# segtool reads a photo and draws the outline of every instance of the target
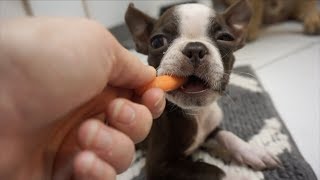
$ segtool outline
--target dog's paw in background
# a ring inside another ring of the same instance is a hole
[[[310,1],[300,0],[296,0],[297,2],[296,7],[297,5],[297,7],[294,11],[292,16],[296,19],[300,21],[304,24],[304,33],[310,35],[319,35],[320,33],[320,13],[317,8],[317,1]]]
[[[304,32],[309,35],[319,35],[320,33],[320,12],[318,13],[309,13],[304,19]]]
[[[252,41],[258,38],[260,29],[265,25],[269,25],[277,23],[286,21],[292,19],[300,21],[304,26],[304,33],[308,35],[320,35],[320,14],[318,10],[317,0],[248,0],[250,4],[253,8],[253,15],[250,24],[248,28],[247,39],[248,42]],[[211,0],[214,1],[221,2],[227,7],[231,5],[238,0]]]
[[[248,27],[247,38],[246,38],[248,42],[256,40],[258,38],[261,27],[263,23],[263,11],[264,13],[263,6],[263,2],[260,0],[256,0],[252,1],[252,0],[249,2],[251,3],[251,7],[253,10],[253,15],[251,19]]]
[[[264,148],[262,147],[257,146],[253,146],[246,142],[241,139],[232,133],[227,131],[223,131],[219,132],[216,138],[217,138],[218,143],[224,147],[231,155],[236,161],[242,164],[245,164],[256,170],[270,169],[273,168],[278,167],[281,163],[279,159],[279,158],[272,154]]]
[[[256,40],[259,35],[260,28],[260,24],[253,24],[251,23],[255,23],[251,21],[250,25],[249,26],[247,34],[247,38],[246,38],[248,42],[250,42]]]

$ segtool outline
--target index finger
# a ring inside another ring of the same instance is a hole
[[[113,47],[112,58],[112,67],[109,80],[109,84],[113,86],[125,88],[129,88],[131,89],[139,87],[153,80],[156,76],[156,70],[152,67],[144,64],[134,55],[126,49],[119,44],[116,40]]]

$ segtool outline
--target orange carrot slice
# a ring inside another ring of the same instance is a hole
[[[163,75],[157,77],[153,80],[147,84],[137,89],[136,90],[135,92],[139,95],[141,95],[146,91],[151,88],[158,88],[162,89],[167,92],[170,91],[174,90],[178,88],[183,85],[186,81],[186,78],[174,76]]]

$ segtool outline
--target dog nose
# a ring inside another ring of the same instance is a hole
[[[182,52],[186,57],[188,57],[192,64],[196,65],[201,62],[201,60],[206,56],[204,55],[208,54],[208,50],[204,44],[200,42],[189,42],[185,47]]]

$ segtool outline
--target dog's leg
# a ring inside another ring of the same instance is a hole
[[[304,32],[307,34],[312,35],[316,35],[320,34],[320,17],[319,13],[317,9],[317,1],[310,1],[300,0],[298,2],[295,10],[293,16],[295,19],[299,20],[304,23]]]
[[[248,41],[252,41],[256,39],[258,37],[263,20],[263,1],[261,0],[251,0],[250,3],[252,5],[253,11],[253,15],[248,26],[247,39]]]
[[[276,167],[280,164],[280,160],[265,149],[261,147],[253,146],[244,141],[232,133],[228,131],[222,130],[220,130],[216,135],[215,137],[218,143],[225,148],[236,161],[242,164],[244,164],[248,165],[254,169],[259,170],[268,168],[272,168]]]

